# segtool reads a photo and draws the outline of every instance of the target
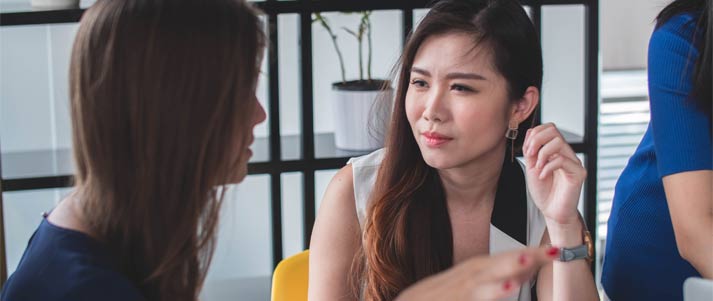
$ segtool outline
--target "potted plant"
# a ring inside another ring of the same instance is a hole
[[[338,57],[341,73],[341,81],[332,83],[332,95],[334,107],[335,143],[337,148],[347,150],[364,151],[377,149],[383,146],[385,129],[387,124],[389,105],[378,105],[379,101],[390,101],[393,96],[393,91],[388,80],[378,79],[373,79],[371,72],[372,53],[371,24],[370,19],[371,11],[359,12],[361,16],[359,24],[356,30],[343,27],[344,31],[356,39],[358,43],[358,61],[359,79],[347,81],[343,56],[338,44],[336,35],[326,18],[319,13],[315,13],[314,22],[318,22],[328,33]],[[367,43],[366,77],[364,73],[363,42],[366,37]]]

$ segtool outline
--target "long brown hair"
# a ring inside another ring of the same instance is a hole
[[[493,55],[495,68],[507,81],[509,98],[513,101],[521,99],[528,87],[533,86],[540,89],[542,80],[542,57],[539,39],[532,23],[519,3],[513,0],[475,0],[467,1],[447,0],[436,3],[410,36],[399,61],[398,82],[395,101],[385,148],[385,153],[369,203],[368,212],[362,239],[363,245],[354,258],[352,284],[354,296],[361,296],[365,300],[392,300],[401,291],[418,280],[446,269],[453,264],[453,250],[452,231],[443,188],[437,171],[425,163],[408,122],[405,109],[405,99],[410,77],[410,70],[420,45],[431,36],[453,32],[467,33],[473,37],[474,45],[486,45]],[[521,130],[527,128],[535,117],[531,116],[521,124]],[[523,134],[515,144],[521,146]]]
[[[118,270],[137,286],[147,300],[196,300],[212,256],[222,192],[215,187],[235,180],[236,170],[244,169],[245,159],[241,155],[250,138],[249,132],[256,106],[255,93],[259,60],[264,43],[258,12],[242,0],[100,0],[84,13],[74,44],[70,68],[71,111],[77,188],[75,194],[82,205],[83,214],[92,234],[103,243],[115,258]]]

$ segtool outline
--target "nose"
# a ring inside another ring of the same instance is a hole
[[[447,116],[446,97],[445,93],[441,92],[442,89],[431,89],[431,90],[427,97],[424,110],[422,116],[426,121],[433,122],[444,122]]]
[[[265,111],[262,105],[258,100],[256,96],[255,98],[255,111],[253,115],[253,126],[254,126],[261,123],[265,121],[267,116]]]

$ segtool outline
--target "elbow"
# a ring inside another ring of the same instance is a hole
[[[682,258],[690,263],[692,262],[692,258],[691,254],[693,253],[689,245],[685,243],[679,242],[681,241],[677,236],[676,240],[677,248],[678,252],[681,257]]]
[[[696,244],[697,240],[695,236],[692,232],[686,230],[688,229],[679,229],[684,227],[679,227],[677,228],[674,224],[674,230],[676,245],[679,255],[685,260],[692,264],[694,263],[697,252],[698,254]]]

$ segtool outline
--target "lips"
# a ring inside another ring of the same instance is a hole
[[[429,147],[436,147],[441,146],[453,140],[453,138],[440,134],[436,132],[427,132],[422,134],[426,143]]]

